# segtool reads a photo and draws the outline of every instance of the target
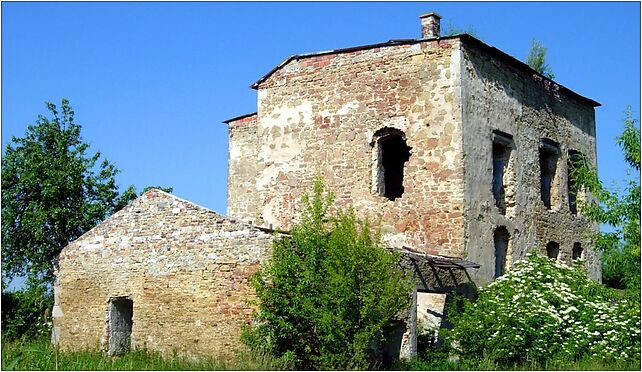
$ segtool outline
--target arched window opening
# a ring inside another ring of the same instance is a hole
[[[558,259],[559,255],[559,244],[556,242],[552,241],[548,243],[546,247],[547,257],[550,258],[554,259]]]
[[[505,274],[509,240],[510,236],[507,230],[504,226],[500,226],[495,229],[494,234],[495,260],[495,270],[494,277],[496,278],[501,276]]]
[[[404,165],[409,160],[411,147],[407,146],[405,135],[402,131],[392,128],[383,128],[376,132],[374,137],[373,146],[376,144],[376,152],[377,156],[376,163],[376,174],[375,183],[378,194],[392,200],[402,196],[404,191],[403,181],[404,177]]]
[[[580,242],[575,242],[573,246],[572,255],[572,259],[575,260],[582,259],[583,257],[583,248]]]

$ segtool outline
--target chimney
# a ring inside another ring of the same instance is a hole
[[[420,16],[422,32],[422,38],[436,38],[440,37],[440,20],[442,17],[438,14],[433,12],[431,13],[424,14]]]

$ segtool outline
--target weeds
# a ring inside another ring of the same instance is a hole
[[[218,360],[214,358],[204,358],[195,360],[177,355],[165,356],[158,352],[141,349],[134,350],[122,356],[110,357],[96,347],[78,351],[60,351],[51,345],[48,338],[43,337],[35,340],[2,341],[2,370],[9,370],[276,370],[284,368],[269,357],[248,352],[240,352],[230,361]]]

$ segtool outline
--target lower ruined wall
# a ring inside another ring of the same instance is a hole
[[[229,357],[240,345],[239,338],[242,324],[249,322],[253,309],[248,302],[254,297],[248,282],[249,277],[270,254],[272,236],[249,225],[235,221],[157,190],[151,190],[64,249],[60,256],[55,286],[54,327],[53,339],[65,350],[99,346],[106,350],[109,343],[109,299],[124,297],[133,301],[133,309],[131,341],[133,348],[144,347],[166,353],[177,351],[184,355]]]

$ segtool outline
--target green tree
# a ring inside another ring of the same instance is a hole
[[[555,77],[550,66],[546,61],[546,56],[547,48],[543,46],[543,44],[534,38],[531,43],[531,47],[528,54],[526,63],[532,68],[544,76],[550,79],[554,79]]]
[[[597,223],[610,225],[614,231],[600,232],[594,239],[596,248],[603,252],[603,280],[609,286],[627,290],[639,298],[640,290],[640,185],[640,135],[639,122],[634,118],[632,110],[629,106],[625,112],[623,133],[617,138],[617,142],[623,152],[625,160],[629,168],[629,178],[626,182],[626,186],[623,192],[616,191],[607,189],[598,178],[597,171],[584,160],[580,159],[575,165],[572,174],[577,181],[577,189],[584,188],[592,197],[581,204],[581,213]]]
[[[252,282],[258,298],[258,311],[255,315],[255,325],[244,332],[243,341],[255,350],[266,352],[301,369],[365,369],[369,367],[368,349],[383,338],[383,329],[393,321],[395,316],[408,307],[411,288],[409,279],[397,266],[399,257],[383,247],[379,235],[373,234],[367,223],[358,222],[352,210],[331,215],[327,212],[333,197],[324,195],[322,181],[316,181],[312,198],[305,196],[303,200],[305,207],[300,222],[292,228],[290,236],[281,236],[275,241],[272,259],[258,271]]]
[[[29,125],[23,138],[13,137],[2,158],[2,270],[3,282],[17,276],[27,276],[27,283],[51,282],[53,271],[53,261],[63,247],[99,223],[112,213],[125,205],[137,195],[132,185],[120,196],[114,176],[120,171],[99,153],[89,154],[89,146],[81,137],[81,126],[74,122],[74,112],[68,101],[63,98],[60,110],[52,103],[46,104],[50,114],[49,118],[39,115],[35,125]]]

